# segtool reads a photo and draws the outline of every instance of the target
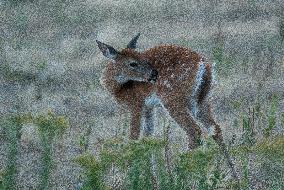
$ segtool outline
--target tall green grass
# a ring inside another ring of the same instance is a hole
[[[42,167],[40,173],[40,183],[38,189],[48,189],[49,185],[48,184],[53,165],[52,152],[52,147],[56,139],[56,137],[61,137],[68,126],[68,124],[64,117],[58,117],[53,113],[50,110],[47,115],[40,115],[34,118],[33,121],[38,127],[39,129],[40,138],[41,142],[41,161]]]
[[[1,121],[1,124],[5,132],[5,139],[6,137],[8,143],[7,150],[7,162],[3,172],[0,187],[2,186],[3,189],[16,189],[16,185],[17,165],[18,148],[20,137],[21,123],[19,117],[11,117],[9,118]]]
[[[68,123],[64,117],[57,116],[53,113],[50,110],[47,114],[43,114],[35,116],[31,114],[21,114],[2,119],[1,122],[1,127],[3,127],[5,134],[4,136],[8,143],[7,149],[7,161],[6,166],[2,172],[1,170],[1,181],[0,185],[1,189],[17,189],[16,177],[18,172],[17,169],[17,159],[19,150],[19,146],[21,137],[21,129],[24,123],[33,123],[38,127],[40,136],[41,146],[41,164],[42,168],[39,174],[40,178],[40,183],[37,189],[48,189],[48,182],[50,175],[52,167],[52,146],[54,142],[56,137],[60,137],[68,126]]]
[[[174,155],[173,168],[172,174],[173,180],[170,179],[171,177],[165,166],[165,159],[163,155],[164,142],[152,139],[142,139],[141,141],[128,144],[119,143],[114,139],[111,144],[107,144],[108,148],[101,151],[99,159],[89,154],[83,154],[74,160],[83,167],[85,177],[82,189],[127,189],[131,190],[146,189],[153,189],[151,163],[151,153],[156,155],[157,178],[159,189],[168,190],[191,189],[209,190],[222,188],[225,189],[235,189],[237,185],[230,176],[229,169],[226,167],[224,158],[212,140],[207,141],[212,144],[207,147],[201,147],[191,152]],[[231,149],[230,154],[234,156],[241,179],[241,185],[242,189],[248,189],[251,184],[250,177],[252,170],[249,159],[249,154],[255,154],[257,159],[251,164],[260,165],[261,171],[266,171],[271,178],[265,185],[269,189],[276,187],[283,187],[283,180],[277,177],[283,176],[283,172],[279,169],[274,172],[269,170],[269,166],[277,164],[279,168],[284,168],[283,161],[284,140],[283,136],[278,136],[271,140],[261,140],[255,143],[253,146],[241,145],[236,146]],[[106,183],[110,177],[108,171],[113,166],[117,167],[121,174],[121,178],[119,184],[112,184],[110,185]],[[268,163],[267,156],[272,157]]]
[[[239,185],[244,189],[253,188],[257,186],[264,189],[282,189],[284,185],[283,180],[284,172],[280,169],[284,169],[284,135],[279,133],[275,133],[277,121],[278,119],[283,120],[283,114],[277,112],[279,106],[277,97],[273,96],[269,101],[267,106],[261,105],[257,105],[251,108],[247,111],[243,111],[244,102],[240,101],[233,102],[233,107],[239,112],[235,121],[234,127],[239,128],[242,132],[241,137],[235,138],[233,143],[229,143],[229,153],[233,159],[237,171],[240,179],[240,185],[233,178],[224,156],[219,150],[213,139],[209,138],[203,139],[202,144],[198,149],[184,153],[178,152],[170,157],[171,170],[169,171],[167,167],[167,157],[165,150],[173,147],[169,145],[165,136],[163,139],[143,138],[138,141],[127,141],[123,138],[115,138],[107,140],[103,144],[96,157],[90,154],[83,154],[74,160],[83,167],[84,177],[84,181],[82,189],[127,189],[131,190],[148,189],[156,189],[155,184],[153,182],[152,157],[154,154],[156,171],[155,172],[158,189],[169,190],[192,189],[206,190],[217,189],[237,189]],[[116,168],[120,176],[116,176],[118,180],[111,180],[113,177],[108,173],[112,168]]]

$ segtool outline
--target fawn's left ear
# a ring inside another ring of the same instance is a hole
[[[137,41],[140,35],[140,33],[139,33],[134,37],[133,37],[131,41],[128,43],[127,48],[134,49],[136,48]]]
[[[113,47],[103,43],[97,40],[96,41],[97,43],[99,48],[105,57],[109,58],[110,59],[114,60],[116,59],[118,55],[118,51],[113,48]]]

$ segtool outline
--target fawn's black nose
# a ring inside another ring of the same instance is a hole
[[[148,81],[152,82],[156,82],[158,75],[158,71],[154,69],[151,71],[151,74],[148,80]]]

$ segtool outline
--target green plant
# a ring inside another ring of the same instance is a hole
[[[92,130],[91,125],[88,125],[85,132],[81,135],[79,137],[78,142],[80,149],[82,153],[87,151],[89,145],[89,141],[90,135]]]
[[[93,156],[89,154],[83,154],[75,159],[74,161],[84,168],[84,174],[86,177],[86,181],[85,179],[83,186],[80,188],[83,190],[90,190],[95,189],[102,190],[106,189],[106,186],[104,184],[102,179],[104,174],[104,164],[102,164],[102,162],[98,160]]]
[[[126,153],[129,154],[125,157],[128,161],[128,167],[126,183],[126,189],[142,189],[144,188],[149,189],[153,188],[154,185],[152,180],[154,180],[153,172],[151,168],[156,167],[158,171],[161,171],[159,164],[163,161],[158,159],[161,155],[161,150],[164,145],[164,141],[161,141],[153,139],[142,139],[140,143],[133,142],[128,146],[126,148]],[[156,159],[154,164],[152,159]],[[155,179],[158,180],[160,179]]]
[[[152,159],[154,154],[157,179],[157,182],[160,189],[189,189],[194,183],[198,185],[198,189],[212,189],[213,187],[217,187],[224,177],[224,175],[219,169],[221,162],[219,158],[217,166],[214,161],[219,153],[217,146],[210,139],[203,147],[188,153],[182,154],[175,158],[173,165],[173,170],[171,174],[167,171],[165,166],[166,162],[162,151],[165,145],[164,141],[149,139],[143,139],[138,142],[131,142],[128,144],[123,143],[120,139],[115,139],[105,143],[100,153],[100,159],[95,159],[89,156],[83,155],[77,158],[76,162],[80,164],[85,170],[86,179],[83,188],[89,189],[86,187],[97,187],[98,189],[102,187],[106,188],[103,181],[107,169],[113,164],[126,174],[126,177],[123,184],[123,189],[153,189],[153,170],[150,168],[153,166]],[[210,175],[207,173],[210,167]],[[174,176],[171,181],[172,174]]]
[[[248,154],[243,154],[240,159],[242,164],[242,171],[241,186],[242,189],[249,189],[249,171],[248,162],[249,164]]]
[[[52,166],[52,146],[55,137],[62,135],[65,130],[68,126],[68,124],[64,117],[57,116],[50,111],[46,114],[35,116],[31,114],[21,114],[14,116],[8,118],[1,121],[1,125],[4,127],[6,139],[8,140],[8,162],[6,167],[2,175],[3,175],[1,182],[3,189],[15,189],[16,187],[15,176],[17,172],[16,161],[17,163],[18,146],[21,135],[20,131],[23,124],[26,123],[33,123],[37,125],[39,129],[42,148],[42,152],[41,159],[43,168],[40,175],[41,182],[38,189],[46,189],[48,186],[48,179],[50,174],[50,170]]]
[[[208,178],[208,182],[211,189],[217,189],[219,186],[223,181],[225,177],[225,173],[223,172],[221,167],[222,163],[222,157],[220,155],[216,155],[214,159],[213,165],[212,166],[211,171],[208,172],[211,174]]]
[[[41,156],[42,168],[40,172],[40,180],[39,189],[47,189],[48,187],[48,182],[53,163],[52,162],[52,146],[56,137],[58,137],[62,136],[64,132],[67,128],[68,124],[64,117],[59,116],[59,117],[55,115],[52,111],[48,111],[47,115],[42,114],[33,118],[33,123],[34,123],[38,126],[39,130],[40,138],[41,142],[42,150]]]
[[[100,152],[100,160],[83,155],[74,160],[85,168],[85,173],[86,179],[83,186],[83,189],[87,189],[91,187],[95,187],[98,189],[106,188],[103,182],[103,177],[107,170],[113,165],[119,168],[124,171],[127,176],[125,182],[125,188],[127,189],[152,188],[152,182],[151,175],[152,175],[150,159],[152,154],[156,155],[158,163],[161,162],[160,157],[156,153],[161,151],[156,151],[163,147],[163,142],[152,139],[143,139],[139,142],[132,141],[127,144],[121,139],[113,139],[104,143]]]
[[[25,71],[18,70],[20,71],[14,70],[12,70],[8,63],[5,63],[0,65],[0,74],[2,74],[6,80],[11,81],[22,81],[35,80],[36,76],[34,74],[23,72]]]
[[[188,153],[182,154],[180,155],[179,160],[180,160],[177,164],[176,166],[177,170],[177,176],[179,176],[179,180],[178,182],[180,187],[187,189],[189,189],[193,185],[197,186],[197,189],[211,189],[212,185],[216,186],[218,184],[210,183],[208,182],[212,179],[208,175],[209,168],[214,164],[213,161],[216,156],[219,152],[217,146],[209,141],[210,142],[210,146],[205,148],[199,148]],[[185,181],[183,181],[183,178],[185,178]],[[216,175],[218,175],[217,172]]]
[[[3,179],[4,173],[1,169],[0,172],[0,189],[4,189],[3,183]]]
[[[284,15],[282,15],[281,18],[280,17],[279,31],[280,38],[282,45],[284,41]],[[283,9],[282,10],[282,14],[283,14]]]
[[[19,142],[20,136],[21,138],[20,131],[22,126],[21,121],[21,117],[17,116],[12,116],[8,118],[3,120],[2,119],[1,125],[3,126],[5,133],[6,138],[8,141],[8,150],[7,148],[8,153],[8,157],[7,161],[6,166],[3,172],[1,172],[1,180],[0,187],[1,185],[3,189],[16,189],[16,183],[15,179],[17,171],[17,162],[18,148]]]
[[[252,171],[252,166],[259,165],[259,169],[261,177],[261,181],[266,181],[265,185],[266,189],[273,189],[273,186],[278,188],[274,189],[280,189],[281,183],[283,187],[283,182],[280,176],[284,175],[283,169],[284,165],[283,166],[284,150],[284,140],[283,136],[276,136],[272,139],[266,139],[259,140],[252,146],[243,145],[239,145],[232,148],[230,152],[234,157],[238,159],[241,169],[241,185],[242,189],[248,189],[251,182],[249,180],[249,175]],[[255,155],[255,159],[251,161],[249,159],[249,155]],[[272,171],[271,168],[275,168]],[[249,163],[252,162],[254,163]]]
[[[170,175],[166,169],[166,163],[163,150],[166,145],[164,141],[148,138],[141,139],[140,141],[131,141],[127,143],[121,139],[118,138],[107,140],[103,145],[98,158],[88,154],[84,154],[76,158],[76,162],[80,164],[84,169],[85,179],[82,189],[106,189],[110,188],[105,183],[105,179],[108,177],[107,172],[112,167],[116,167],[125,177],[121,183],[120,189],[153,189],[152,173],[154,171],[151,169],[152,163],[151,156],[155,154],[155,161],[157,181],[160,189],[167,190],[192,189],[193,188],[202,190],[211,189],[236,189],[238,184],[233,180],[228,180],[227,173],[228,168],[224,164],[225,160],[223,155],[219,151],[218,147],[211,138],[205,140],[203,145],[199,148],[190,152],[175,155],[172,164],[173,169],[171,175],[173,176],[173,180],[170,179]],[[268,168],[275,164],[278,168],[283,168],[284,148],[284,140],[283,136],[275,136],[272,140],[268,139],[259,140],[249,146],[246,144],[240,144],[231,148],[229,153],[234,156],[236,160],[240,165],[239,170],[241,178],[240,182],[242,189],[247,189],[251,184],[249,177],[253,166],[249,159],[249,155],[256,155],[255,164],[260,164],[264,171],[268,172],[267,176],[273,176],[273,179],[268,179],[267,188],[280,187],[282,183],[280,178],[283,174],[280,169],[273,171]]]
[[[216,46],[212,49],[212,53],[213,59],[216,64],[217,68],[217,72],[222,75],[228,75],[229,71],[231,70],[232,66],[235,61],[233,57],[231,56],[226,55],[224,52],[224,42],[222,41],[218,41],[220,42],[217,42]]]
[[[35,68],[39,71],[44,71],[47,67],[47,62],[46,61],[42,61],[40,62],[39,62],[35,64]]]
[[[224,56],[224,44],[222,43],[217,44],[213,49],[212,52],[214,60],[217,64],[221,64],[223,62]]]
[[[268,125],[267,127],[263,129],[263,133],[265,137],[269,137],[270,136],[272,131],[276,126],[276,112],[278,105],[278,100],[277,96],[273,95],[271,101],[270,108],[268,114]]]
[[[251,120],[252,120],[249,115],[243,115],[242,120],[243,122],[242,123],[243,133],[241,139],[242,144],[244,144],[250,146],[254,144],[255,142],[255,135],[254,131],[253,126],[254,125]]]
[[[280,121],[281,121],[282,128],[284,128],[284,112],[282,112],[280,117],[281,117]]]
[[[182,46],[185,47],[190,47],[190,40],[185,37],[182,37],[178,43]]]

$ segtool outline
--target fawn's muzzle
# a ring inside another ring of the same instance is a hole
[[[158,71],[154,69],[151,71],[151,72],[150,76],[148,80],[150,82],[156,82],[158,75]]]

